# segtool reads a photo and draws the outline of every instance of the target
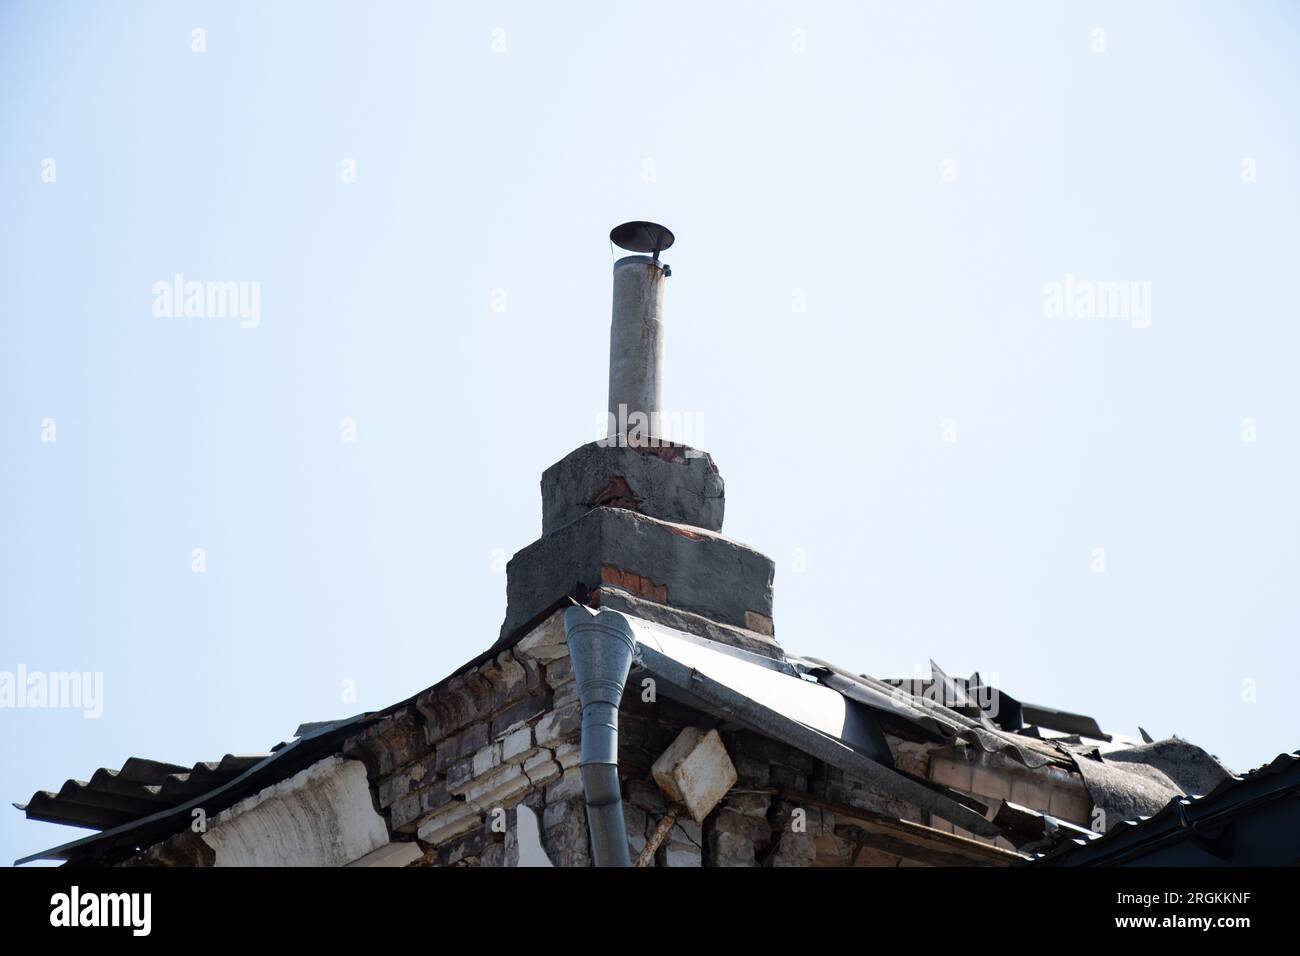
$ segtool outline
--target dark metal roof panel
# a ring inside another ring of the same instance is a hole
[[[689,705],[714,713],[765,736],[785,742],[822,761],[921,808],[932,811],[976,834],[993,837],[1005,835],[985,818],[986,807],[978,801],[892,767],[887,745],[879,735],[859,737],[866,724],[850,718],[850,714],[869,719],[868,713],[854,711],[854,702],[831,688],[740,659],[685,637],[675,629],[629,615],[620,615],[627,619],[637,642],[636,666],[650,672],[663,682],[665,696],[683,696]]]
[[[1051,763],[1067,764],[1066,758],[1053,746],[1000,729],[994,722],[982,716],[973,717],[943,703],[930,694],[932,687],[901,681],[887,681],[852,673],[816,658],[806,658],[818,669],[813,672],[818,679],[842,694],[871,708],[888,723],[900,722],[937,741],[967,741],[987,752],[1000,752],[1012,757],[1031,769]]]
[[[75,824],[105,831],[17,860],[16,866],[39,859],[67,861],[76,864],[114,863],[183,829],[191,809],[200,805],[211,815],[286,777],[333,751],[348,736],[380,719],[381,714],[369,713],[323,725],[287,744],[279,745],[266,755],[228,755],[218,762],[198,764],[188,770],[171,765],[157,765],[182,772],[157,774],[150,761],[128,762],[121,771],[103,770],[105,774],[121,776],[128,771],[138,777],[157,782],[141,783],[141,790],[156,794],[162,806],[145,816],[131,815],[125,819],[107,807],[102,815],[69,802],[58,803],[61,794],[38,794],[32,799],[52,797],[56,802],[51,812],[63,815],[56,822],[71,823],[77,815],[85,822]],[[40,819],[29,805],[19,805],[32,819]],[[84,785],[70,781],[75,787]]]
[[[108,829],[171,807],[230,781],[269,755],[228,755],[219,761],[198,763],[191,768],[137,757],[130,757],[120,769],[100,768],[93,773],[89,781],[69,780],[56,792],[37,791],[26,804],[15,804],[29,819],[101,830]]]

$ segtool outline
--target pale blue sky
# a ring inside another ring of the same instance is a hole
[[[0,791],[7,802],[138,755],[184,763],[266,749],[306,722],[382,707],[433,683],[497,637],[506,579],[493,564],[538,537],[540,471],[594,434],[605,401],[612,225],[645,217],[672,227],[666,403],[702,419],[700,438],[728,480],[726,532],[774,557],[777,636],[787,648],[880,676],[913,673],[932,657],[954,674],[978,670],[1021,699],[1091,714],[1113,732],[1185,736],[1242,770],[1300,745],[1297,570],[1300,547],[1300,294],[1295,277],[1300,225],[1300,20],[1294,4],[1031,3],[5,4],[0,11],[0,346],[3,352],[0,670],[103,671],[103,718],[56,710],[0,710]],[[1043,284],[1066,277],[1152,283],[1152,323],[1044,317]],[[174,275],[261,284],[261,321],[154,317],[151,286]],[[0,812],[0,859],[8,860],[86,833],[32,822]],[[341,418],[356,419],[357,442],[340,441]],[[208,572],[191,572],[193,548],[207,549]],[[206,53],[191,51],[193,28],[206,29]],[[45,418],[57,422],[57,442],[40,441]]]

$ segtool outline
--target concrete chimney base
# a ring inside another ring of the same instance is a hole
[[[581,517],[598,505],[623,508],[655,518],[717,532],[722,528],[724,505],[724,483],[711,456],[683,445],[662,444],[657,447],[637,448],[595,442],[576,449],[542,473],[543,536]]]
[[[753,549],[699,528],[661,520],[622,508],[598,506],[518,552],[507,565],[507,612],[500,636],[506,640],[565,603],[570,595],[584,604],[618,606],[654,618],[653,606],[662,607],[683,630],[735,644],[774,647],[772,616],[773,561]]]

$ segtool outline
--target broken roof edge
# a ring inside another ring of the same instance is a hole
[[[334,721],[305,722],[294,731],[294,740],[273,748],[270,754],[235,778],[182,803],[15,860],[15,867],[42,860],[61,860],[70,862],[70,855],[94,849],[98,845],[155,825],[189,811],[236,786],[240,787],[255,774],[261,775],[298,745],[319,741],[320,736],[339,730],[354,732],[417,705],[420,699],[436,693],[460,674],[479,666],[503,651],[513,648],[537,627],[575,602],[567,597],[554,603],[535,618],[496,640],[486,649],[452,670],[436,682],[387,707]],[[28,819],[60,825],[78,825],[67,821],[44,819],[28,815]],[[264,785],[269,786],[296,770],[268,778]],[[26,813],[27,803],[12,802],[12,806]],[[161,834],[160,840],[180,831],[175,829]],[[70,777],[63,785],[77,782]]]
[[[734,665],[789,682],[784,687],[794,697],[760,705],[768,717],[756,731],[805,750],[830,764],[872,780],[901,799],[949,818],[964,818],[967,830],[990,837],[999,835],[981,814],[966,805],[971,798],[930,781],[894,769],[887,745],[874,719],[850,712],[863,702],[822,680],[808,680],[798,658],[773,657],[671,626],[667,623],[614,608],[588,608],[569,597],[553,605],[548,611],[449,673],[438,682],[389,707],[341,721],[304,724],[297,729],[298,738],[235,779],[180,804],[17,861],[19,865],[39,859],[70,859],[74,854],[145,831],[162,840],[178,831],[175,822],[194,807],[218,801],[217,812],[229,804],[222,798],[238,786],[240,792],[229,803],[248,795],[249,781],[257,774],[260,786],[269,786],[300,768],[300,761],[293,761],[292,768],[278,761],[288,752],[335,730],[346,729],[351,733],[389,717],[435,694],[459,676],[513,647],[560,610],[577,604],[593,615],[612,614],[624,619],[639,633],[639,647],[655,641],[655,635],[677,642],[679,658],[684,647],[733,661]],[[787,704],[819,693],[823,707],[830,700],[839,708],[828,723],[796,708],[798,716],[790,716]],[[950,726],[972,726],[975,722],[934,702],[923,702],[942,713]],[[905,690],[863,677],[860,682],[871,681],[887,695],[914,699]],[[916,722],[916,715],[904,712],[889,715]],[[823,662],[816,662],[830,670],[845,673]],[[162,826],[167,821],[174,821],[169,829]],[[276,773],[267,773],[277,763]]]
[[[1207,823],[1212,827],[1232,820],[1262,805],[1300,792],[1300,751],[1280,753],[1271,761],[1241,775],[1231,775],[1205,795],[1177,795],[1154,814],[1121,822],[1093,840],[1068,840],[1041,855],[1033,865],[1056,867],[1120,865],[1188,838],[1195,842],[1205,840],[1203,830]],[[1295,865],[1293,860],[1280,865]]]
[[[15,860],[14,867],[42,860],[61,860],[70,864],[103,844],[118,846],[125,842],[136,844],[136,839],[126,840],[122,838],[138,837],[140,843],[151,845],[183,829],[172,825],[173,819],[188,815],[194,808],[201,807],[210,813],[220,812],[244,798],[295,772],[321,756],[321,746],[387,716],[386,711],[364,713],[326,724],[288,743],[226,783],[180,804],[103,831]],[[281,764],[274,769],[289,771],[263,783],[254,781],[274,764]],[[251,784],[259,789],[250,792],[245,789]]]
[[[851,700],[833,688],[751,662],[683,638],[682,632],[605,608],[599,614],[617,614],[629,624],[637,642],[637,664],[678,690],[721,711],[730,719],[762,735],[787,744],[922,809],[934,812],[972,833],[991,838],[1008,835],[984,816],[989,807],[932,781],[917,778],[874,756],[871,740],[859,742],[852,726]],[[777,703],[773,696],[790,695]]]
[[[1051,759],[1068,764],[1071,756],[1062,746],[1025,738],[973,718],[878,679],[852,675],[825,662],[795,657],[779,650],[779,658],[765,655],[615,608],[591,609],[587,613],[616,613],[646,630],[667,633],[687,645],[718,654],[745,666],[790,680],[797,693],[813,687],[842,698],[845,709],[860,707],[888,720],[911,721],[930,730],[930,739],[953,741],[937,728],[958,730],[958,738],[989,752],[1006,748],[1008,740],[1034,755],[1021,763],[1033,770]],[[323,757],[322,736],[337,733],[336,745],[342,745],[346,738],[419,705],[465,673],[512,648],[558,613],[578,602],[567,596],[523,627],[492,643],[489,647],[430,686],[386,708],[339,721],[305,724],[297,730],[302,735],[230,782],[176,806],[16,861],[18,865],[42,859],[81,859],[106,842],[122,843],[130,836],[158,831],[158,838],[137,837],[150,845],[183,829],[184,825],[162,830],[163,821],[180,821],[180,816],[197,806],[210,804],[215,796],[224,801],[234,787],[240,788],[240,794],[229,799],[231,804],[246,795],[250,786],[267,787],[298,769],[305,749]],[[812,754],[826,753],[836,759],[825,761],[858,774],[862,764],[849,769],[836,761],[864,761],[899,778],[902,787],[919,800],[930,802],[937,798],[969,809],[970,797],[921,777],[896,771],[859,740],[855,746],[811,723],[781,714],[779,709],[765,708],[782,720],[789,735],[775,737]],[[873,692],[870,703],[865,703],[809,671],[808,660]],[[978,833],[989,822],[981,817],[965,829]],[[958,811],[949,807],[938,814],[946,819]],[[915,799],[899,797],[917,806]]]

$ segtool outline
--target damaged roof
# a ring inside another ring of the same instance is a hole
[[[1229,775],[1202,795],[1175,795],[1152,815],[1123,821],[1094,840],[1068,839],[1043,856],[1036,865],[1056,866],[1175,865],[1300,865],[1300,779],[1300,752],[1282,754],[1266,765],[1240,776]]]
[[[1106,811],[1110,825],[1158,810],[1179,794],[1212,791],[1230,772],[1205,752],[1181,740],[1134,746],[1103,732],[1092,718],[1018,701],[998,689],[985,686],[977,674],[965,679],[950,677],[935,665],[930,680],[884,680],[852,673],[819,659],[762,655],[608,608],[626,618],[638,640],[636,665],[663,680],[683,702],[790,745],[985,839],[1001,836],[1024,848],[1029,841],[1000,824],[995,806],[894,766],[884,730],[898,737],[944,745],[962,744],[1005,757],[1033,770],[1049,765],[1080,773],[1095,805]],[[132,757],[119,770],[99,769],[88,782],[69,780],[57,793],[39,792],[19,807],[31,818],[105,831],[18,861],[116,862],[183,829],[196,805],[214,814],[340,748],[345,738],[403,708],[409,700],[375,713],[300,727],[296,739],[263,755],[233,756],[189,768]],[[1055,840],[1083,833],[1049,819],[1035,826]]]
[[[13,804],[30,818],[104,831],[15,861],[15,866],[39,860],[61,860],[69,863],[116,862],[185,828],[191,820],[190,811],[200,806],[209,816],[287,777],[333,752],[345,737],[381,718],[382,714],[363,714],[343,720],[304,726],[294,741],[279,744],[267,755],[228,756],[215,763],[200,763],[191,768],[132,757],[119,769],[100,768],[88,782],[68,780],[58,793],[38,791],[27,804]]]
[[[129,757],[120,769],[100,768],[93,773],[89,781],[67,780],[58,792],[37,791],[26,804],[13,804],[16,808],[25,812],[28,819],[103,830],[169,809],[226,784],[271,755],[226,755],[220,761],[196,763],[190,768],[138,757]]]

